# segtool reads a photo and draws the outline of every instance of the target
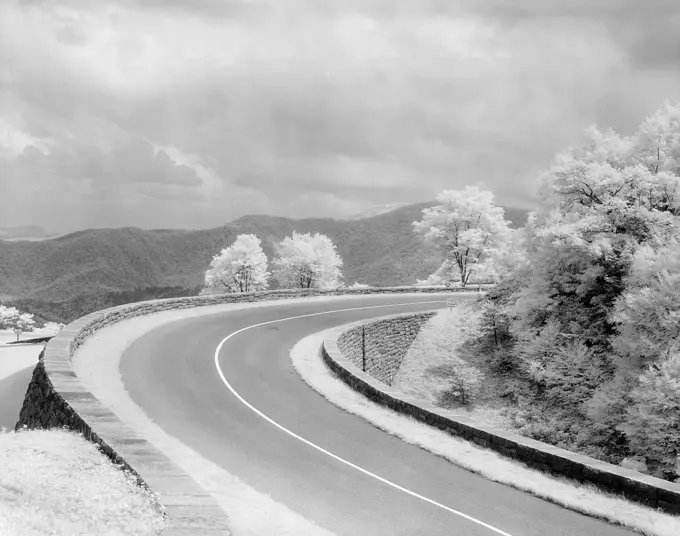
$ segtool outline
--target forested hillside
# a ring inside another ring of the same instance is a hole
[[[134,228],[87,230],[45,241],[0,241],[0,300],[53,321],[70,321],[89,312],[109,306],[146,299],[197,294],[202,286],[204,274],[213,255],[230,245],[240,233],[252,233],[261,238],[266,255],[271,259],[273,255],[273,244],[295,231],[324,233],[332,239],[344,261],[345,282],[351,284],[356,281],[378,286],[410,284],[432,273],[441,262],[413,232],[412,223],[421,218],[421,210],[433,203],[422,203],[399,208],[384,214],[357,220],[312,219],[297,220],[259,215],[242,217],[222,227],[205,230],[145,230]],[[528,211],[508,208],[505,216],[516,226],[523,226]]]
[[[680,105],[667,105],[644,121],[633,135],[624,138],[611,131],[587,130],[582,144],[558,155],[541,178],[541,211],[523,230],[525,255],[512,276],[490,293],[484,317],[484,336],[475,343],[480,354],[488,357],[492,372],[502,375],[507,392],[503,393],[514,425],[527,436],[676,481],[680,474]]]

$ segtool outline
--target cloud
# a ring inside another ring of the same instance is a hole
[[[680,99],[680,66],[677,51],[680,22],[671,2],[619,0],[557,2],[552,0],[506,2],[501,0],[396,2],[384,0],[289,0],[284,3],[271,0],[121,0],[117,2],[34,0],[0,5],[0,117],[14,132],[11,144],[0,126],[0,162],[7,186],[18,200],[43,187],[50,192],[52,204],[38,211],[30,204],[0,217],[0,225],[12,224],[20,217],[39,223],[60,222],[61,207],[79,210],[63,191],[77,185],[84,193],[77,198],[94,206],[116,199],[106,214],[112,225],[187,226],[218,225],[250,211],[296,216],[347,215],[381,203],[430,200],[441,189],[480,183],[493,190],[499,203],[531,206],[537,175],[554,153],[575,142],[584,128],[593,122],[628,131],[667,99]],[[93,225],[89,209],[81,207],[77,225]]]

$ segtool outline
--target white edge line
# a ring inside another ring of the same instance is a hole
[[[342,312],[380,308],[413,305],[444,303],[445,299],[429,301],[370,306],[334,310],[296,316],[264,322],[245,327],[234,332],[223,339],[216,348],[214,359],[218,374],[225,385],[238,400],[255,413],[282,431],[309,446],[338,461],[362,473],[409,495],[482,526],[501,536],[512,536],[512,535],[482,521],[412,491],[371,472],[330,452],[293,432],[275,421],[253,406],[234,390],[226,378],[219,364],[219,353],[226,342],[233,337],[247,330],[265,325],[309,317]]]

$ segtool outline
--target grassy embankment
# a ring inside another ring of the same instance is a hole
[[[442,311],[425,324],[409,350],[394,380],[394,386],[410,396],[426,401],[436,406],[456,411],[485,424],[509,431],[517,431],[505,413],[508,405],[503,396],[507,388],[505,378],[490,372],[486,357],[474,351],[467,343],[478,336],[481,311],[475,302],[460,301],[453,309]],[[464,381],[463,385],[457,380],[462,377]]]
[[[154,506],[152,494],[136,484],[134,477],[118,469],[91,443],[78,434],[63,430],[42,431],[2,432],[0,436],[0,506],[0,533],[4,536],[43,536],[59,534],[78,535],[152,535],[160,533],[164,525],[164,517]]]
[[[10,432],[17,419],[25,391],[42,344],[0,348],[0,394],[2,430],[0,434],[0,532],[3,536],[92,535],[152,535],[160,532],[164,524],[163,515],[155,508],[152,495],[146,490],[137,485],[135,479],[118,468],[91,443],[81,435],[63,430]],[[4,331],[0,333],[0,344],[16,338],[12,332]],[[23,385],[15,385],[17,378],[23,378]],[[22,334],[22,339],[28,338],[33,334]]]

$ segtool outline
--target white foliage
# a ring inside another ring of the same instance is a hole
[[[623,355],[630,356],[632,362],[658,357],[659,343],[667,345],[674,332],[671,328],[677,310],[678,260],[669,258],[669,254],[680,249],[680,105],[666,105],[646,119],[632,136],[622,138],[612,131],[601,132],[594,126],[587,130],[580,145],[557,155],[552,164],[541,176],[542,209],[532,216],[524,232],[528,239],[527,258],[530,262],[526,284],[511,310],[515,336],[521,338],[521,332],[533,333],[553,315],[558,315],[568,331],[593,338],[597,336],[573,299],[568,307],[563,297],[569,295],[601,308],[624,332],[613,341]],[[601,305],[616,298],[616,308],[607,310]],[[621,281],[627,289],[618,297],[622,274],[627,274]],[[561,296],[562,301],[554,301],[554,296]]]
[[[240,234],[230,247],[224,249],[214,257],[210,264],[210,268],[205,272],[205,287],[212,290],[232,292],[247,292],[267,289],[270,274],[267,270],[267,257],[262,249],[260,239],[252,234]]]
[[[32,331],[35,325],[35,321],[32,314],[28,313],[21,313],[17,308],[0,305],[0,328],[13,330],[17,336],[17,341],[21,332],[28,332]]]
[[[504,217],[504,209],[493,204],[493,193],[468,186],[461,190],[446,190],[437,195],[437,205],[422,211],[423,216],[422,220],[413,224],[415,232],[423,236],[425,241],[441,253],[443,261],[431,281],[459,279],[464,286],[475,272],[491,274],[496,259],[507,245],[511,236],[510,226]]]
[[[287,236],[277,247],[277,257],[272,264],[274,277],[282,288],[301,288],[334,289],[340,287],[342,275],[341,270],[343,263],[331,239],[327,236],[319,233],[311,234],[301,234],[293,231],[292,236]]]
[[[610,130],[603,134],[594,127],[588,129],[580,146],[558,154],[550,168],[542,175],[540,192],[544,206],[542,213],[531,226],[542,227],[541,234],[565,244],[587,248],[594,256],[608,256],[612,250],[611,236],[622,234],[623,229],[637,240],[646,242],[654,248],[662,247],[675,237],[677,230],[677,216],[680,212],[680,105],[666,105],[644,121],[633,136],[621,138]]]
[[[666,101],[663,107],[644,120],[631,140],[634,158],[653,173],[667,172],[677,176],[680,175],[680,103],[673,105]]]
[[[626,282],[626,291],[617,299],[611,317],[618,325],[618,334],[612,341],[622,357],[628,357],[627,366],[638,367],[650,360],[655,361],[680,350],[680,243],[674,242],[657,251],[646,245],[639,247],[634,256]]]

